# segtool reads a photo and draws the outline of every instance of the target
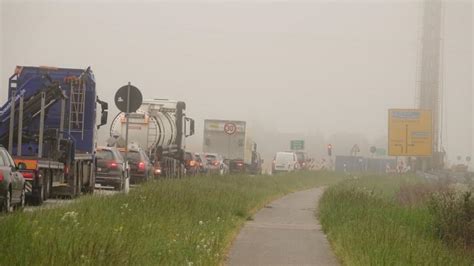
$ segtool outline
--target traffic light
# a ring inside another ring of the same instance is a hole
[[[332,145],[330,144],[328,144],[327,147],[328,156],[332,156]]]

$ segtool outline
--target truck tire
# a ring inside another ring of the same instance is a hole
[[[47,171],[42,171],[43,181],[42,189],[43,187],[42,197],[43,201],[47,200],[50,197],[51,193],[51,184],[52,182],[51,173],[50,171],[46,172]]]
[[[44,201],[44,194],[45,194],[44,190],[44,186],[42,185],[38,188],[34,188],[33,191],[32,200],[32,204],[37,206],[41,205]]]

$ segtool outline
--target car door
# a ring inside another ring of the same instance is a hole
[[[13,161],[6,151],[5,149],[1,149],[0,152],[0,156],[3,162],[2,167],[3,173],[5,177],[9,179],[9,182],[12,188],[12,192],[11,196],[12,198],[12,202],[15,203],[19,201],[21,190],[19,187],[20,185],[20,181],[16,172]]]

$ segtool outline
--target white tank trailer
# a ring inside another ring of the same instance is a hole
[[[151,99],[149,100],[144,100],[141,106],[136,112],[129,115],[129,142],[137,144],[146,151],[148,155],[155,165],[159,164],[163,176],[168,177],[179,177],[183,175],[184,171],[184,153],[186,148],[185,139],[194,134],[194,120],[185,116],[186,106],[184,102],[164,99]],[[117,146],[124,146],[124,142],[126,130],[126,121],[125,113],[119,113],[112,122],[110,130],[111,137],[118,139]]]

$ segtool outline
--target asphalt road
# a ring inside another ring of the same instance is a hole
[[[56,199],[52,198],[54,199],[48,199],[44,201],[42,205],[38,206],[26,206],[24,210],[25,212],[29,212],[34,211],[40,209],[54,208],[66,205],[74,202],[79,198],[71,199]],[[93,195],[102,196],[108,196],[113,195],[121,192],[115,191],[114,191],[112,187],[101,187],[99,184],[94,191]]]
[[[242,265],[339,265],[331,250],[326,237],[321,230],[321,227],[315,216],[315,208],[320,197],[324,189],[320,188],[293,193],[271,203],[261,210],[254,216],[254,220],[247,222],[235,240],[232,247],[228,258],[226,264],[231,266]]]

